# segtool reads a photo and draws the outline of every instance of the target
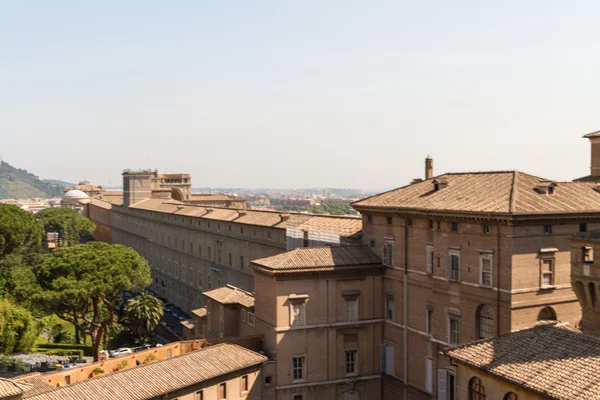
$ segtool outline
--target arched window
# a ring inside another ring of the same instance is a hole
[[[485,391],[485,389],[480,379],[476,377],[473,377],[469,382],[469,400],[486,400]]]
[[[504,396],[503,400],[518,400],[518,396],[513,392],[509,392]]]
[[[557,320],[556,314],[554,310],[550,307],[544,307],[540,312],[538,316],[538,321],[549,321],[549,320],[553,321]]]
[[[489,338],[494,336],[493,331],[493,316],[492,311],[490,307],[486,305],[481,305],[478,309],[477,317],[478,333],[478,338],[481,339]]]

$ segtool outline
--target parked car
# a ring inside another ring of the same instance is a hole
[[[129,348],[120,348],[116,350],[109,353],[113,357],[118,357],[124,355],[129,355],[133,353],[131,349]]]
[[[143,351],[149,349],[153,347],[153,345],[149,344],[146,343],[139,347],[135,349],[134,348],[134,352],[138,352]]]
[[[82,358],[75,361],[76,366],[82,365],[83,364],[87,364],[87,361],[84,359]]]

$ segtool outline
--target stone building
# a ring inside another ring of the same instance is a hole
[[[384,327],[385,358],[392,356],[395,361],[384,368],[385,398],[428,397],[451,391],[453,367],[439,353],[444,347],[496,336],[533,326],[540,320],[559,320],[576,325],[581,316],[581,308],[571,287],[569,234],[600,228],[600,195],[593,182],[554,182],[516,171],[445,174],[433,177],[433,161],[426,160],[426,180],[417,180],[410,185],[352,203],[363,216],[363,241],[378,253],[386,266],[383,282],[384,303],[389,305]]]

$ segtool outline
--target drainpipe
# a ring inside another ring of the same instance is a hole
[[[497,318],[497,323],[496,336],[500,336],[500,311],[501,309],[500,304],[501,288],[500,284],[501,282],[500,278],[501,274],[500,272],[501,256],[501,243],[500,228],[500,224],[497,227],[497,258],[498,260],[496,265],[497,273],[497,289],[498,287],[497,294],[497,310],[496,314]]]

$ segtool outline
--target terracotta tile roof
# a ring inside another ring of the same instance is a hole
[[[366,266],[382,266],[380,257],[367,245],[351,246],[317,247],[299,248],[273,256],[251,261],[252,266],[273,271],[288,273],[294,272],[307,271],[322,272],[345,268],[360,268]]]
[[[153,399],[172,392],[236,371],[249,367],[258,366],[267,361],[267,357],[233,344],[225,343],[208,347],[176,357],[147,364],[82,381],[29,398],[35,400],[137,400]]]
[[[91,198],[89,204],[105,209],[112,209],[112,203],[109,202],[105,200],[103,200],[96,198]]]
[[[554,399],[568,400],[577,399],[600,399],[600,381],[597,374],[600,369],[600,339],[576,332],[565,326],[547,324],[489,339],[479,341],[444,350],[444,353],[453,359],[479,369],[523,387]]]
[[[205,318],[207,314],[207,308],[205,307],[201,307],[203,308],[196,309],[191,311],[191,313],[201,318]]]
[[[451,173],[393,190],[358,201],[352,204],[356,209],[381,208],[401,209],[411,211],[433,211],[520,215],[579,213],[597,213],[600,208],[600,193],[593,189],[596,184],[581,182],[558,182],[552,194],[542,194],[535,189],[548,180],[516,171],[504,172],[456,173]],[[433,179],[447,179],[447,186],[434,192]]]
[[[130,206],[130,208],[184,216],[198,217],[203,219],[277,228],[293,228],[312,231],[328,232],[338,234],[342,237],[353,237],[362,231],[362,218],[353,216],[336,216],[293,213],[282,213],[288,216],[283,219],[280,212],[259,210],[244,210],[222,207],[206,207],[187,204],[173,200],[149,198]]]
[[[194,330],[195,325],[193,319],[186,319],[188,320],[184,320],[180,321],[181,325],[186,328],[190,330]]]
[[[29,389],[31,388],[31,385],[17,381],[10,380],[8,379],[0,378],[0,398],[12,396],[21,395]]]
[[[239,197],[231,196],[224,194],[192,194],[189,200],[192,201],[208,201],[217,200],[221,201],[234,200],[243,201],[245,200]]]
[[[587,138],[600,137],[600,131],[595,131],[597,132],[594,132],[584,135],[583,138]]]
[[[203,295],[218,302],[222,304],[239,304],[245,307],[249,308],[253,308],[255,300],[254,294],[243,290],[236,287],[228,284],[226,285],[203,293]]]
[[[26,383],[31,385],[31,389],[30,389],[23,395],[23,399],[31,397],[50,391],[57,389],[46,381],[43,374],[39,373],[33,373],[29,374],[23,375],[11,379],[18,382]]]

